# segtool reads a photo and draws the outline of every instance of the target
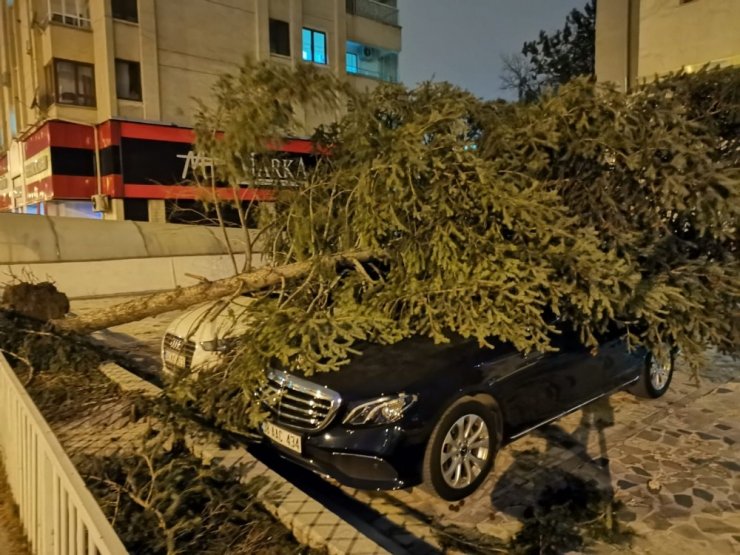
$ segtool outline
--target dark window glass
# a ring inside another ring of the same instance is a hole
[[[290,39],[289,24],[284,21],[273,19],[269,19],[270,52],[281,55],[290,56]]]
[[[125,99],[138,101],[142,101],[142,95],[140,71],[140,63],[123,60],[116,59],[115,64],[117,97],[121,99]]]
[[[128,198],[123,199],[124,217],[125,220],[142,221],[149,221],[148,199]]]
[[[54,96],[57,103],[78,105],[85,106],[95,106],[96,102],[95,93],[94,70],[92,65],[73,61],[54,59],[55,92]]]
[[[134,22],[138,22],[138,17],[137,0],[112,0],[112,14],[114,18]]]
[[[304,28],[302,31],[302,60],[312,62],[319,64],[327,64],[326,47],[326,34],[323,32]]]

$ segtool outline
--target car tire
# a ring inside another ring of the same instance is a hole
[[[422,488],[448,501],[456,501],[468,496],[479,487],[486,478],[492,468],[496,452],[500,444],[501,428],[500,414],[493,403],[489,404],[470,397],[465,397],[452,404],[443,414],[433,429],[425,451],[422,471],[423,481]]]
[[[675,355],[672,351],[670,358],[670,362],[661,367],[651,353],[646,354],[645,361],[639,379],[627,389],[629,392],[637,396],[652,399],[656,399],[664,395],[667,391],[671,383],[674,369]]]

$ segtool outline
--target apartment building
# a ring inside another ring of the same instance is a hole
[[[187,221],[188,208],[194,206],[197,192],[188,182],[196,165],[206,163],[192,151],[195,98],[207,100],[217,77],[238,67],[245,55],[282,64],[314,63],[344,78],[360,89],[372,88],[382,81],[397,81],[401,37],[396,0],[2,0],[0,12],[0,211],[155,221]],[[272,177],[289,180],[312,158],[309,141],[299,136],[286,139],[269,167],[279,168]],[[270,188],[240,190],[242,202],[270,200]],[[226,187],[220,192],[230,200],[232,192]]]
[[[598,80],[614,82],[625,90],[642,81],[652,79],[656,76],[679,70],[693,71],[708,63],[721,66],[740,64],[740,0],[598,0],[596,16],[596,75]]]

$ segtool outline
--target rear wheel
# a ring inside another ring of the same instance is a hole
[[[660,364],[655,357],[650,353],[647,354],[639,380],[627,389],[637,396],[656,399],[664,395],[669,388],[673,375],[675,356],[672,352],[669,361]]]
[[[455,501],[468,496],[480,486],[490,472],[499,442],[499,417],[496,409],[473,398],[463,398],[452,405],[442,416],[434,428],[425,452],[423,467],[424,488],[446,500]]]

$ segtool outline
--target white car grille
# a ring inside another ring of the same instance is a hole
[[[170,333],[166,333],[163,342],[163,357],[165,368],[170,371],[182,370],[186,370],[190,368],[195,348],[195,342],[182,338]]]

